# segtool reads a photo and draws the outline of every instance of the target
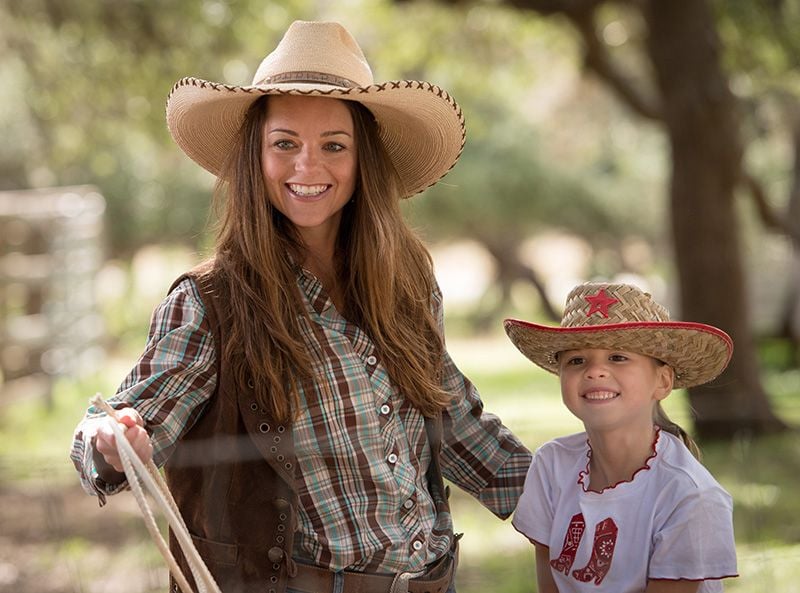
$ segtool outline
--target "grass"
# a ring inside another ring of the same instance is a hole
[[[704,462],[735,499],[735,525],[740,578],[725,581],[726,591],[746,593],[800,592],[800,497],[800,434],[790,433],[767,438],[739,440],[731,443],[703,445]],[[0,419],[0,484],[38,480],[55,489],[75,484],[77,478],[67,458],[73,431],[94,391],[110,394],[134,358],[109,365],[102,374],[79,381],[61,381],[56,384],[50,408],[37,401],[24,401],[2,408]],[[450,351],[457,364],[479,387],[488,412],[496,413],[532,449],[553,437],[581,430],[581,425],[562,406],[555,377],[528,364],[505,338],[480,341],[451,339]],[[458,593],[476,593],[489,590],[504,593],[530,592],[535,590],[533,552],[529,543],[506,522],[501,522],[463,492],[454,487],[452,502],[457,531],[464,532],[458,580]],[[91,542],[61,532],[56,558],[67,559],[72,568],[67,579],[92,581],[92,588],[78,581],[63,590],[97,590],[90,569],[98,554]],[[800,376],[796,370],[767,376],[765,382],[778,412],[789,421],[800,425]],[[127,527],[138,539],[121,546],[115,558],[106,558],[103,562],[122,565],[122,558],[141,558],[152,585],[135,588],[144,591],[164,589],[161,582],[151,574],[160,561],[144,530]],[[686,427],[688,415],[684,393],[676,391],[665,403],[671,416]],[[43,558],[41,570],[46,571],[48,564]]]

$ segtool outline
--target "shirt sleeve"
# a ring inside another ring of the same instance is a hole
[[[652,553],[648,577],[652,579],[690,579],[694,580],[719,579],[737,575],[737,568],[732,517],[732,498],[720,486],[693,489],[688,495],[682,497],[654,536]]]
[[[497,416],[483,411],[483,403],[477,390],[456,366],[449,355],[445,353],[443,381],[446,390],[454,396],[451,404],[443,413],[443,444],[441,456],[443,476],[473,496],[498,517],[505,519],[513,512],[517,504],[531,459],[531,453]],[[443,313],[440,293],[438,289],[434,296],[440,328],[443,333]]]
[[[216,388],[216,359],[211,330],[205,314],[205,310],[193,280],[186,279],[179,284],[154,311],[144,352],[109,402],[115,408],[134,407],[144,419],[146,429],[152,438],[155,465],[162,466],[179,437],[194,424]],[[105,503],[105,497],[127,488],[127,482],[113,485],[108,484],[99,477],[92,458],[93,451],[92,440],[100,424],[106,421],[104,414],[91,406],[75,431],[70,457],[80,476],[82,485],[87,492],[99,497],[101,505]]]
[[[512,523],[515,529],[531,540],[550,547],[550,538],[554,516],[554,510],[553,489],[547,485],[552,483],[548,470],[550,464],[547,459],[548,446],[546,444],[534,454],[525,482],[523,492],[518,504]]]

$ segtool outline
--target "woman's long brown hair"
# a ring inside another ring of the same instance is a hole
[[[223,327],[226,332],[224,356],[238,389],[255,388],[257,402],[279,422],[290,422],[298,412],[301,386],[327,382],[320,369],[321,353],[310,351],[301,334],[301,319],[308,315],[297,284],[296,265],[303,261],[304,246],[293,225],[270,203],[261,170],[262,137],[269,101],[263,96],[251,105],[214,196],[218,222],[214,269],[217,289],[227,305]],[[434,276],[430,254],[404,220],[399,205],[404,189],[379,137],[377,124],[369,110],[357,102],[345,101],[353,118],[357,150],[357,184],[352,200],[344,207],[337,245],[338,277],[344,291],[344,314],[370,336],[392,381],[401,394],[426,416],[434,415],[451,400],[440,384],[444,345],[433,310]],[[319,386],[328,392],[332,387],[324,384]]]

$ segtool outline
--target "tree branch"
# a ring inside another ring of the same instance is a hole
[[[796,249],[800,249],[800,224],[796,221],[786,219],[780,216],[770,204],[766,190],[759,180],[747,171],[743,169],[741,173],[741,179],[743,184],[748,190],[753,200],[760,218],[765,227],[772,230],[783,234],[790,238]]]
[[[647,119],[660,122],[663,118],[660,107],[656,104],[655,100],[646,98],[631,82],[614,63],[609,54],[607,46],[597,35],[594,7],[583,12],[569,12],[567,16],[584,41],[584,63],[587,68],[601,78],[632,111]]]

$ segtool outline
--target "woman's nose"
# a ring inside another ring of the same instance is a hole
[[[311,147],[305,146],[298,153],[295,163],[295,167],[299,170],[313,169],[318,164],[319,160],[318,155],[315,149]]]

